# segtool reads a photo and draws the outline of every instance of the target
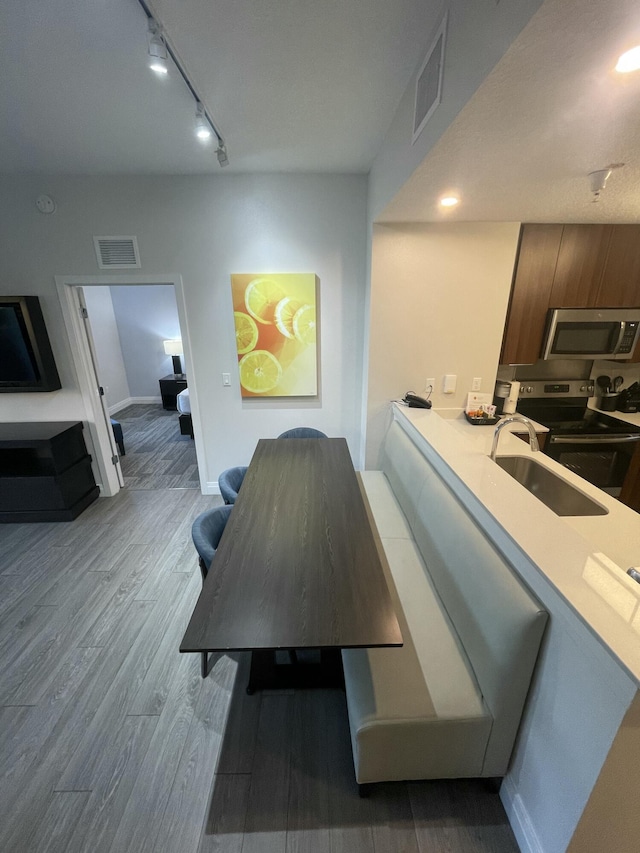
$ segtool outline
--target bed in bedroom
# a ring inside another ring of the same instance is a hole
[[[179,414],[180,434],[187,435],[193,438],[193,429],[191,411],[189,392],[189,387],[178,393],[176,400]]]

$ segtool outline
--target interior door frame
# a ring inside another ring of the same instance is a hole
[[[111,440],[104,418],[98,390],[98,379],[92,360],[84,324],[78,310],[75,289],[93,286],[118,286],[173,285],[175,294],[184,355],[188,365],[193,365],[183,283],[181,275],[107,274],[86,276],[54,276],[71,350],[72,359],[76,372],[85,410],[89,438],[93,447],[93,456],[101,483],[102,495],[108,497],[116,495],[120,489],[117,473],[112,461]],[[189,370],[190,401],[196,454],[201,490],[203,490],[203,475],[204,467],[200,460],[201,436],[200,419],[193,371]]]

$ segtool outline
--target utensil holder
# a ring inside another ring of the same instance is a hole
[[[603,411],[615,411],[617,407],[620,396],[620,393],[609,393],[600,395],[598,402],[598,407]]]

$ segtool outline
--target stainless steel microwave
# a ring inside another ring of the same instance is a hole
[[[543,348],[542,358],[546,360],[555,359],[602,359],[627,360],[631,358],[637,342],[640,329],[640,308],[632,309],[576,308],[578,309],[553,309],[549,312]]]

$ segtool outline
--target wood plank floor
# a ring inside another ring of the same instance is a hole
[[[213,657],[209,678],[201,680],[199,656],[178,654],[178,646],[201,586],[190,533],[192,519],[221,498],[201,495],[197,489],[125,489],[116,498],[100,498],[72,523],[0,526],[0,849],[5,853],[101,853],[199,853],[443,853],[515,853],[518,849],[497,794],[480,781],[429,782],[378,786],[369,799],[360,799],[354,779],[344,694],[338,690],[244,693],[249,660],[243,655]]]
[[[200,488],[193,438],[180,434],[178,411],[164,410],[160,404],[132,404],[121,410],[113,416],[122,426],[126,455],[120,459],[126,488],[138,489]]]

